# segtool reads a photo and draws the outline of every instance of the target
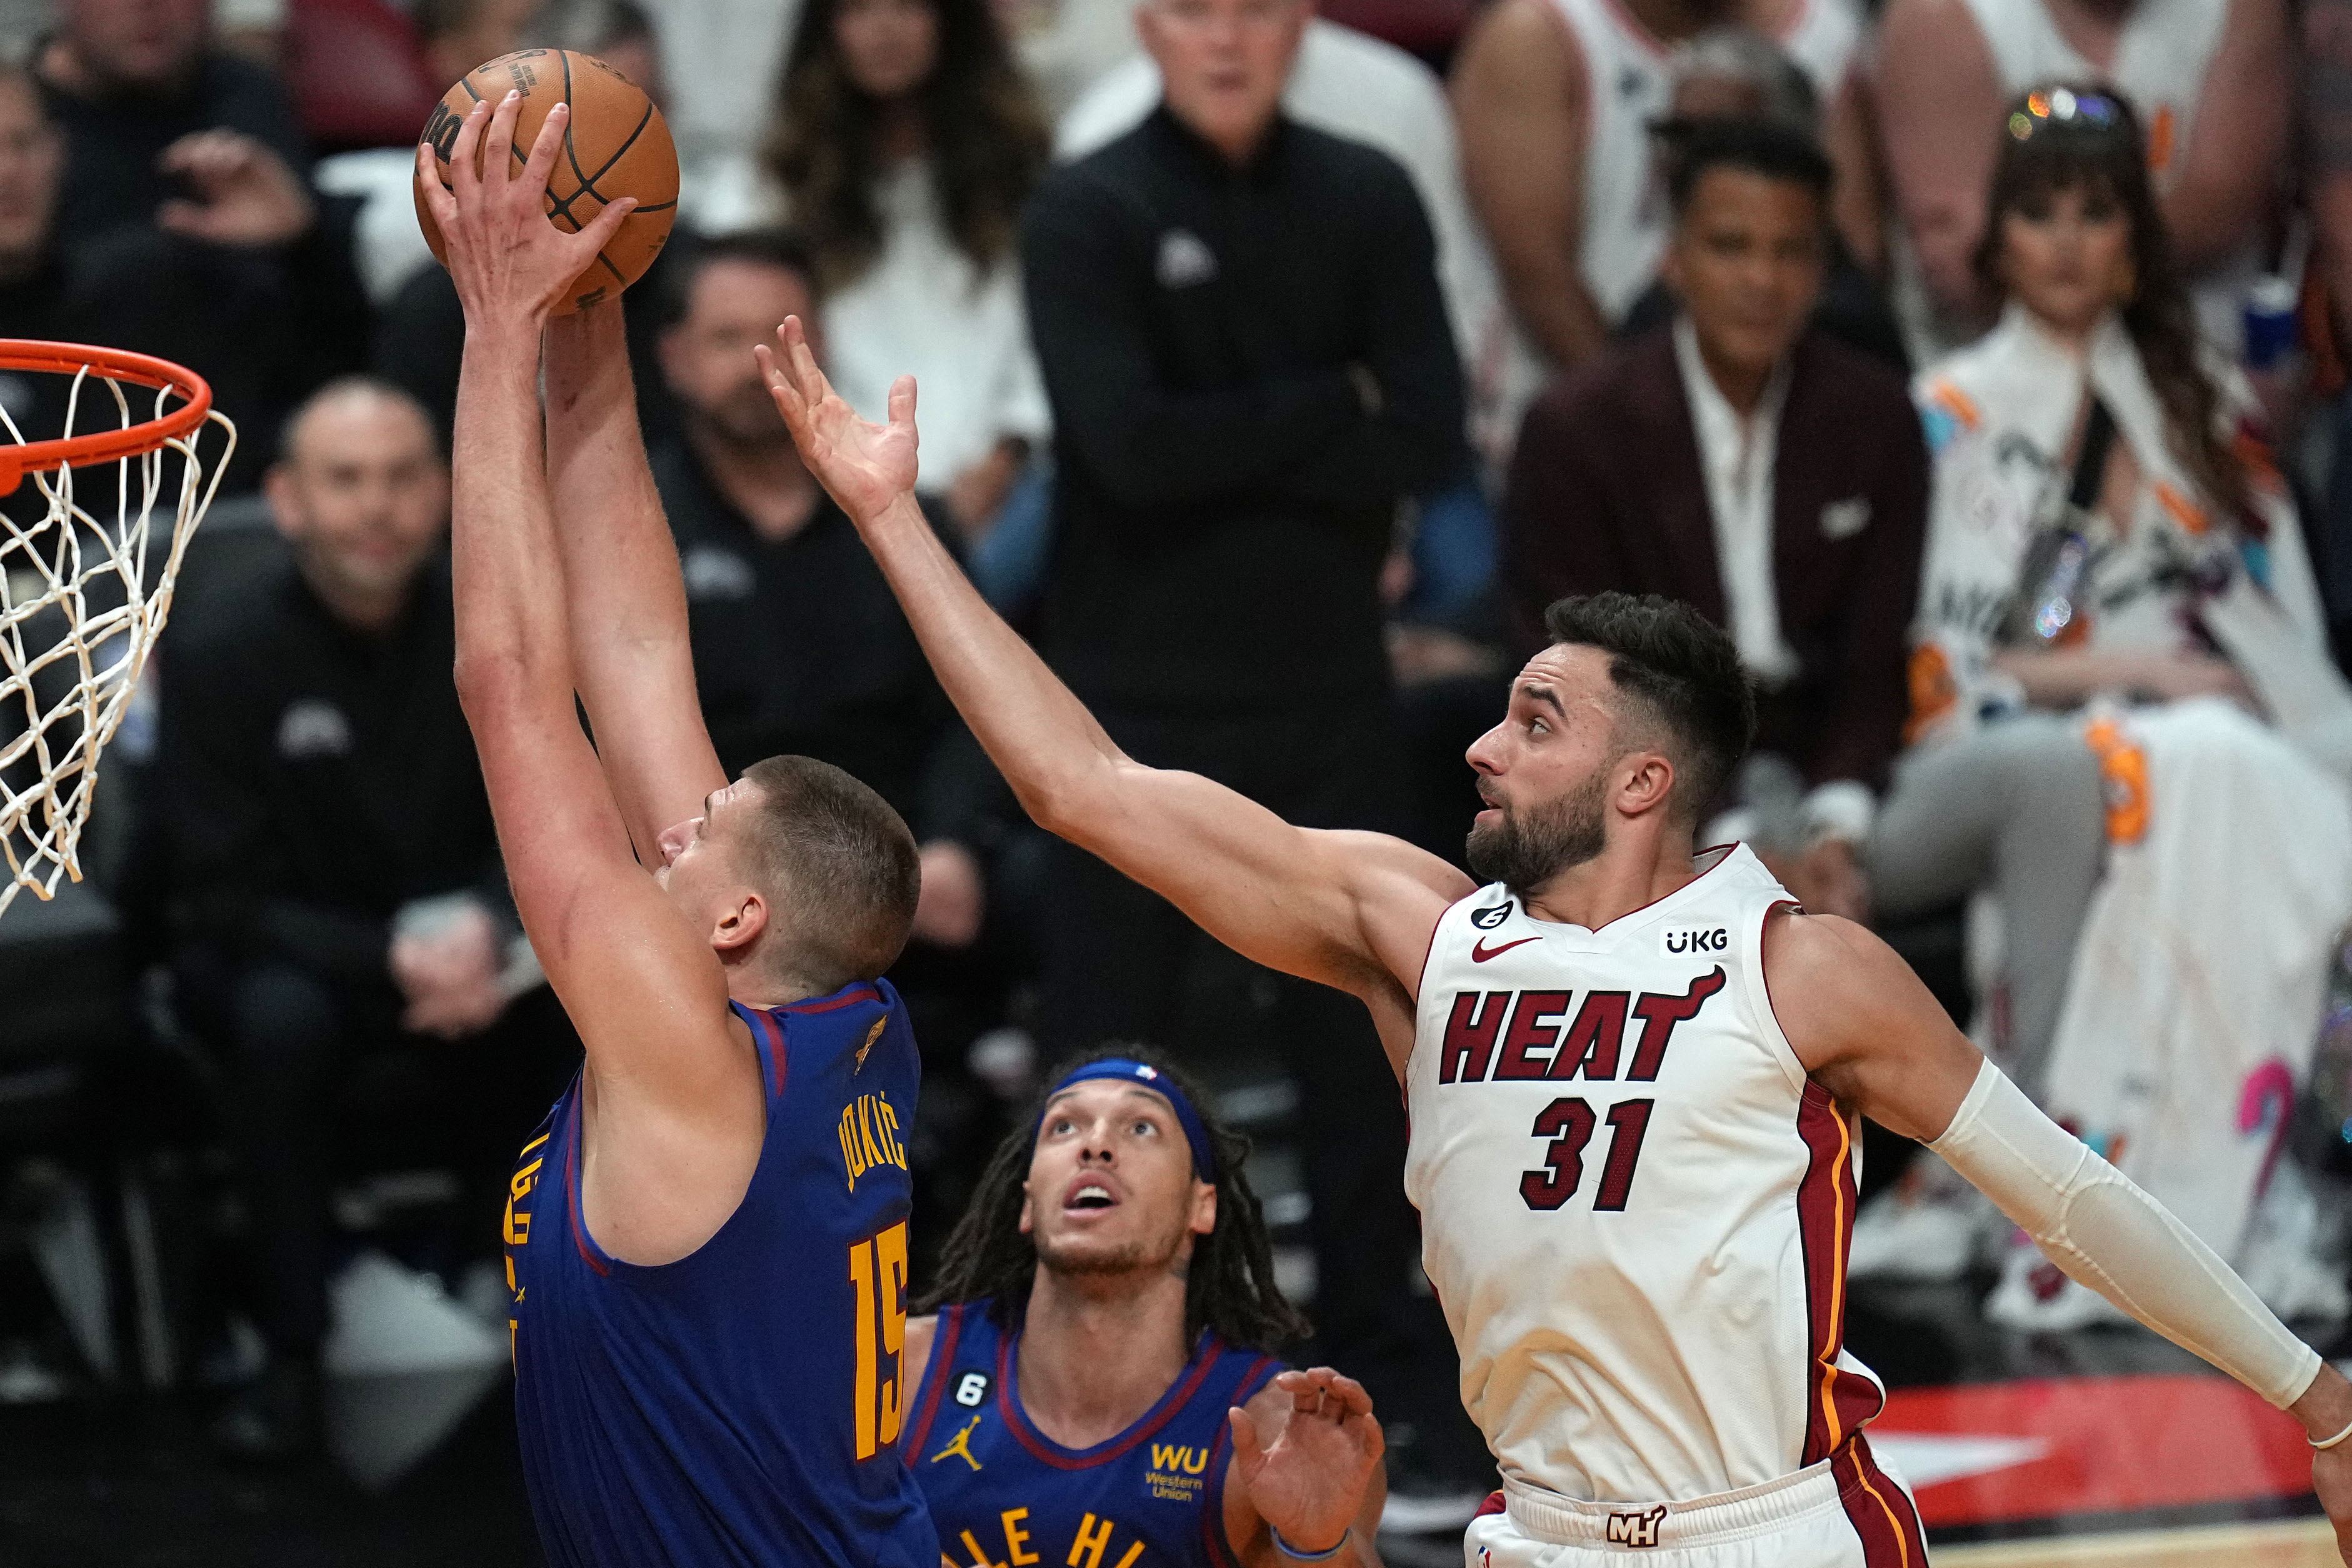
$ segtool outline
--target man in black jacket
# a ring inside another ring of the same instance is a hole
[[[535,977],[520,957],[478,767],[453,685],[454,628],[446,556],[449,480],[424,413],[403,392],[352,380],[326,387],[295,416],[268,493],[287,551],[235,588],[233,601],[185,604],[159,655],[161,741],[152,785],[173,912],[182,1014],[221,1056],[231,1139],[242,1156],[257,1270],[254,1304],[273,1356],[270,1375],[231,1405],[217,1431],[226,1447],[252,1458],[301,1453],[316,1419],[316,1357],[326,1330],[330,1173],[352,1159],[343,1137],[352,1110],[389,1110],[368,1086],[388,1054],[425,1061],[430,1105],[410,1107],[396,1159],[452,1160],[462,1176],[501,1187],[514,1141],[562,1085],[562,1040],[517,1019],[483,1040]],[[490,1243],[495,1201],[481,1190],[469,1197],[467,1226]]]
[[[1041,631],[1044,653],[1127,752],[1146,765],[1198,771],[1245,792],[1290,820],[1329,828],[1392,826],[1402,794],[1378,588],[1402,500],[1452,477],[1463,458],[1461,376],[1433,268],[1432,233],[1406,173],[1385,155],[1283,119],[1279,98],[1310,8],[1305,0],[1145,0],[1137,22],[1164,81],[1164,102],[1129,135],[1046,177],[1026,214],[1023,247],[1032,328],[1055,413],[1058,493]],[[1247,1011],[1190,1005],[1221,961],[1178,911],[1058,840],[1045,905],[1045,1032],[1053,1053],[1139,1038],[1192,1055],[1213,1039],[1280,1050],[1299,1086],[1325,1355],[1360,1372],[1386,1409],[1398,1409],[1414,1229],[1393,1176],[1403,1156],[1403,1120],[1370,1029],[1343,996],[1264,972],[1230,977]]]

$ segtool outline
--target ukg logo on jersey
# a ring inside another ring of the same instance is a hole
[[[1675,956],[1719,954],[1728,951],[1728,930],[1721,926],[1708,929],[1667,930],[1664,935],[1664,947],[1666,954]]]

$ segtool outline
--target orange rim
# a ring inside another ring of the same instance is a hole
[[[212,391],[203,378],[171,361],[131,351],[88,345],[0,339],[0,369],[74,375],[87,369],[91,375],[175,393],[186,399],[185,404],[156,417],[122,427],[22,444],[0,443],[0,495],[13,490],[27,471],[52,471],[61,465],[86,466],[146,454],[190,434],[204,423],[212,410]]]

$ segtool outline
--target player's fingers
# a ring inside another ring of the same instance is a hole
[[[568,103],[560,102],[550,110],[533,143],[519,181],[534,201],[544,192],[562,149],[564,131],[572,113]]]
[[[491,119],[491,105],[485,99],[477,101],[467,116],[453,144],[448,161],[452,177],[451,181],[455,200],[462,205],[469,193],[479,187],[479,151]]]
[[[795,316],[787,316],[782,326],[782,341],[793,379],[804,401],[813,406],[822,401],[830,389],[817,365],[808,343],[803,323]]]
[[[494,193],[501,193],[514,182],[512,164],[514,131],[520,112],[521,93],[512,89],[499,101],[491,117],[484,137],[480,172],[484,183]]]
[[[1228,1424],[1232,1436],[1236,1458],[1243,1466],[1243,1473],[1246,1476],[1262,1462],[1264,1451],[1259,1440],[1255,1423],[1241,1406],[1231,1406],[1228,1411]]]
[[[622,197],[604,206],[591,222],[579,231],[575,244],[585,256],[592,257],[610,243],[637,203],[635,197]]]
[[[456,205],[454,196],[440,176],[438,161],[429,144],[420,143],[416,150],[416,182],[421,199],[445,234],[455,218]]]
[[[917,384],[913,375],[902,374],[893,382],[888,397],[888,422],[891,426],[913,428],[917,398]]]
[[[1370,1415],[1373,1407],[1370,1394],[1358,1381],[1335,1372],[1329,1372],[1325,1385],[1327,1410],[1336,1415],[1351,1416],[1357,1414]]]
[[[805,402],[785,369],[778,363],[775,354],[764,343],[754,347],[754,354],[771,394],[789,426],[797,429],[805,413]]]

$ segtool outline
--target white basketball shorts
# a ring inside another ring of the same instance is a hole
[[[1631,1559],[1663,1568],[1924,1568],[1927,1561],[1923,1533],[1908,1489],[1873,1460],[1864,1438],[1858,1433],[1831,1458],[1769,1483],[1681,1503],[1595,1503],[1575,1500],[1512,1480],[1492,1497],[1465,1534],[1465,1568],[1632,1568]]]

